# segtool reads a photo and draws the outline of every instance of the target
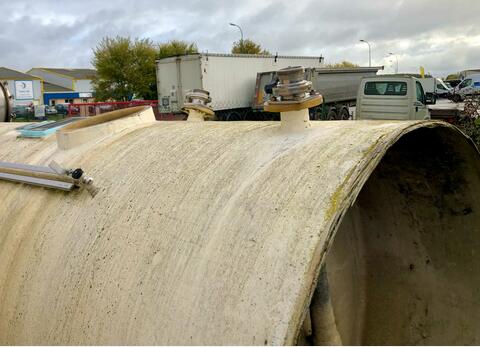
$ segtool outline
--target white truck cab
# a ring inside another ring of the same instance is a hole
[[[417,120],[430,119],[427,103],[432,103],[427,98],[422,85],[417,78],[411,77],[379,76],[364,78],[360,84],[357,96],[355,119],[392,120]]]
[[[469,95],[480,92],[480,74],[473,74],[468,76],[460,83],[454,88],[452,97],[453,101],[458,102],[462,101],[466,95]]]

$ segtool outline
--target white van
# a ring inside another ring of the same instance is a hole
[[[355,119],[394,120],[417,120],[430,119],[427,104],[434,103],[427,98],[421,83],[417,78],[411,77],[400,77],[384,75],[380,76],[365,78],[361,81],[357,96]]]
[[[473,74],[468,76],[460,83],[454,88],[453,92],[451,97],[454,102],[459,102],[463,100],[465,96],[480,92],[480,74]]]
[[[447,97],[452,89],[452,88],[447,86],[440,78],[428,77],[424,78],[422,78],[418,79],[420,83],[421,83],[425,93],[434,93],[436,96],[441,97]]]

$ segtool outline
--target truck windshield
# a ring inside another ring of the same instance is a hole
[[[458,89],[464,88],[470,86],[472,84],[472,80],[470,79],[465,79],[465,80],[461,82],[458,86]]]
[[[437,89],[445,90],[447,91],[451,89],[451,86],[450,86],[442,80],[441,79],[437,79]]]
[[[385,81],[377,82],[366,82],[364,92],[365,95],[378,95],[399,96],[405,96],[407,93],[407,82]]]

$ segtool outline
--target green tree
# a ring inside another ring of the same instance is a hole
[[[171,40],[171,41],[164,43],[158,45],[158,52],[157,59],[174,56],[188,54],[193,54],[198,53],[198,49],[195,43],[189,43],[184,41],[178,40]]]
[[[92,60],[93,65],[97,71],[97,76],[93,81],[96,100],[129,100],[134,97],[136,98],[153,99],[157,99],[155,60],[157,55],[157,51],[153,43],[148,39],[142,39],[116,36],[118,37],[112,38],[107,37],[102,39],[98,45],[93,49],[94,56]]]
[[[246,40],[241,40],[234,42],[231,52],[234,54],[255,54],[270,55],[270,52],[269,52],[261,47],[260,45],[249,39],[244,39]]]
[[[345,61],[343,61],[339,63],[334,63],[326,64],[326,67],[331,68],[350,68],[359,67],[359,65],[348,61],[343,60]]]

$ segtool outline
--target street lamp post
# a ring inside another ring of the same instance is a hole
[[[358,41],[363,42],[367,44],[369,48],[369,67],[371,67],[371,46],[369,42],[365,40],[362,39]]]
[[[391,55],[395,56],[396,60],[396,67],[395,72],[397,75],[399,68],[398,62],[398,58],[397,54],[393,53],[389,53],[389,56],[393,56]]]
[[[234,23],[229,23],[229,25],[236,27],[240,30],[241,38],[240,45],[243,49],[243,33],[242,28],[238,25]]]

